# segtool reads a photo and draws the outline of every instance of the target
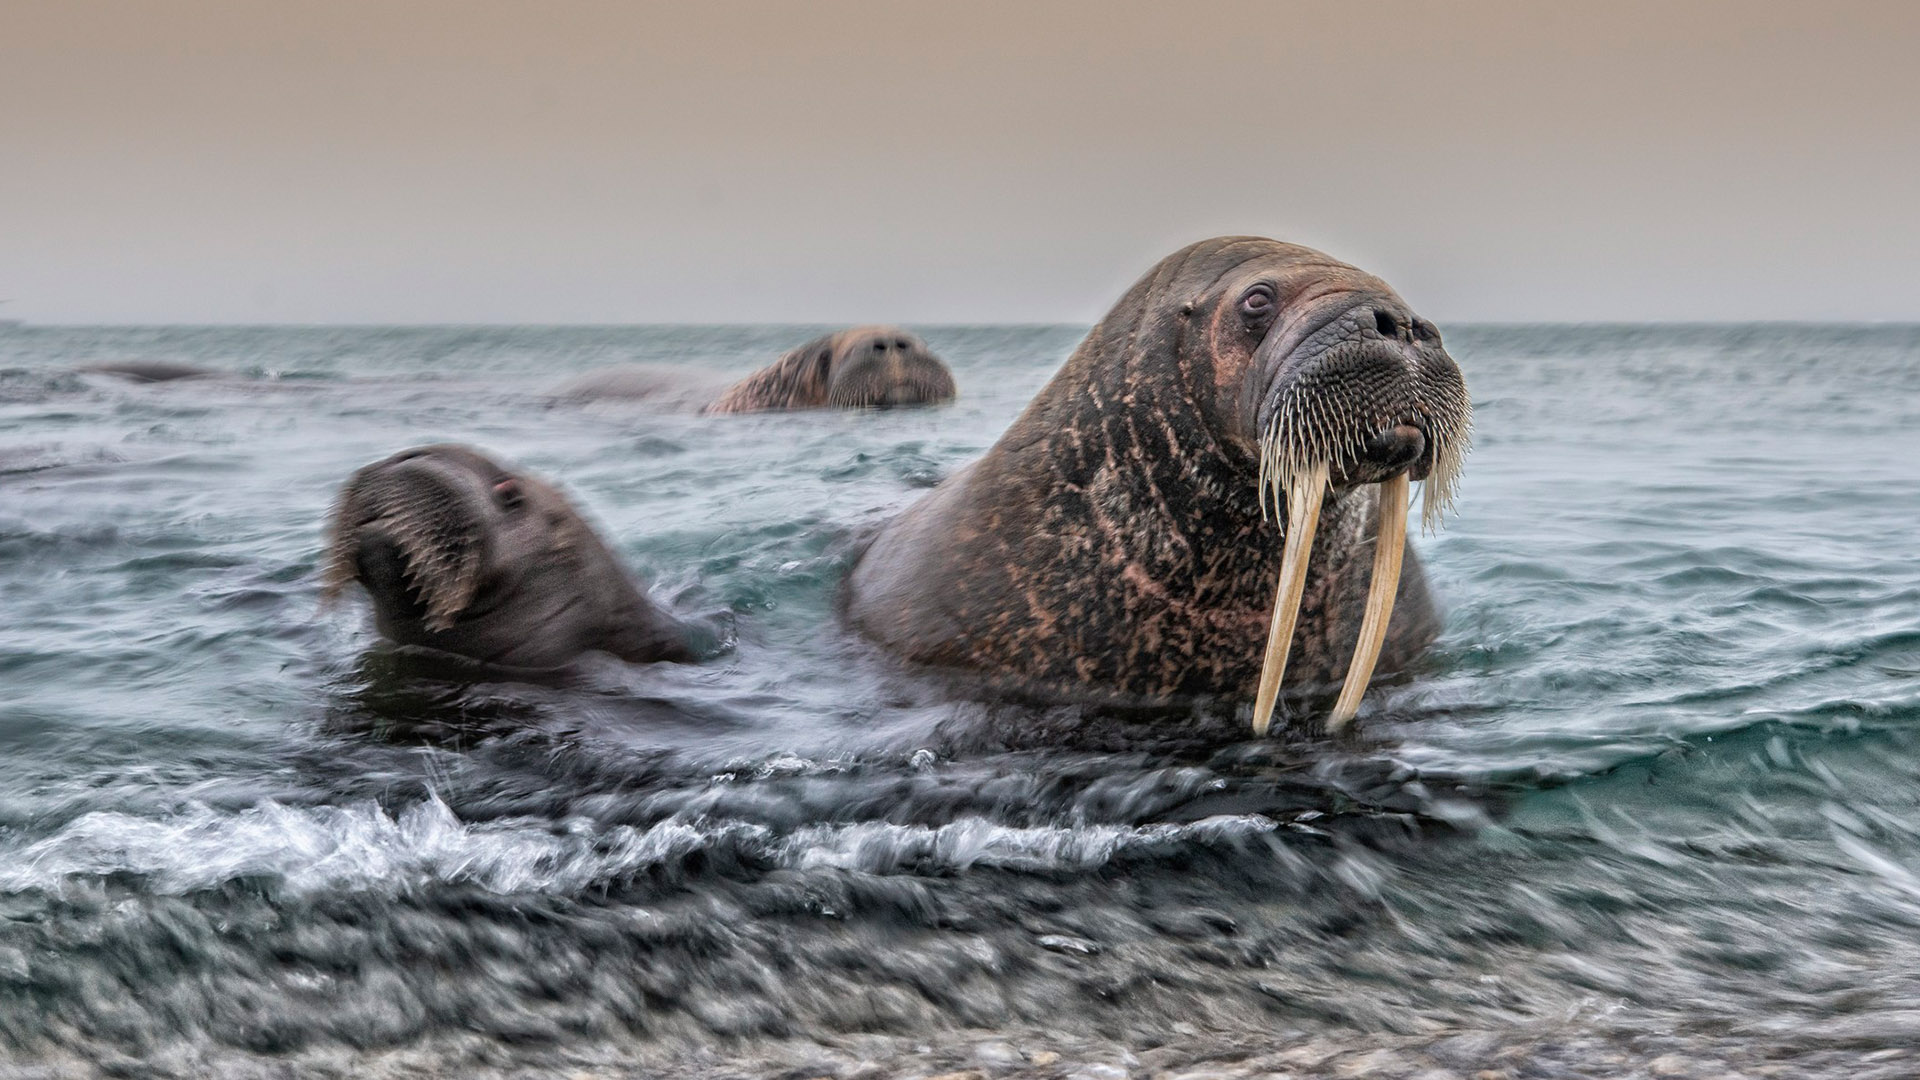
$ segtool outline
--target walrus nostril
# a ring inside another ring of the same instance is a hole
[[[1426,439],[1423,431],[1414,424],[1403,423],[1377,433],[1368,440],[1362,456],[1369,462],[1393,471],[1404,468],[1420,460],[1426,449]]]
[[[1398,336],[1399,330],[1398,320],[1391,312],[1375,308],[1374,315],[1375,325],[1377,330],[1382,336],[1392,338]]]

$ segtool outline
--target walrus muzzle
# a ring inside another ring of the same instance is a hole
[[[916,338],[902,333],[894,336],[878,335],[853,347],[844,348],[833,367],[826,403],[835,407],[880,409],[949,402],[957,393],[951,372]]]
[[[358,475],[342,494],[333,517],[322,597],[330,602],[353,580],[361,580],[377,595],[386,596],[430,630],[447,630],[473,602],[480,588],[487,539],[480,516],[468,505],[469,493],[430,459],[414,458]]]
[[[1423,323],[1402,324],[1362,308],[1348,313],[1300,346],[1278,366],[1279,373],[1262,402],[1259,487],[1262,507],[1285,505],[1285,541],[1253,715],[1255,733],[1268,731],[1305,590],[1309,558],[1328,486],[1376,485],[1378,499],[1373,567],[1356,647],[1327,729],[1337,731],[1354,718],[1384,645],[1402,569],[1411,481],[1423,482],[1423,526],[1435,529],[1453,498],[1470,430],[1470,403],[1457,367],[1440,350]]]

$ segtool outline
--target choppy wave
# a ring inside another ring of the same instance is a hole
[[[338,806],[292,807],[269,801],[235,812],[195,803],[161,819],[106,811],[86,814],[46,838],[0,854],[0,892],[56,889],[74,878],[137,874],[158,894],[179,895],[240,880],[267,878],[293,892],[348,890],[392,893],[436,883],[471,884],[496,893],[578,894],[644,871],[681,866],[690,856],[726,849],[730,860],[766,868],[834,868],[879,874],[957,872],[982,867],[1029,872],[1093,870],[1125,852],[1171,850],[1181,845],[1228,842],[1273,831],[1276,822],[1258,815],[1224,815],[1186,824],[1013,827],[971,817],[932,827],[871,822],[806,827],[784,837],[757,823],[670,819],[647,827],[523,819],[465,823],[441,800],[432,798],[391,813],[371,801]]]

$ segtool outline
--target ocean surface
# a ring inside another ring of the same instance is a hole
[[[956,372],[961,400],[937,410],[704,417],[554,403],[545,392],[571,374],[626,361],[745,373],[816,331],[809,327],[463,328],[0,328],[0,1073],[61,1068],[239,1074],[272,1063],[353,1076],[422,1067],[538,1074],[584,1060],[651,1070],[800,1069],[836,1045],[913,1055],[982,1036],[1138,1054],[1165,1044],[1521,1037],[1625,1048],[1759,1048],[1793,1075],[1849,1075],[1920,1040],[1920,326],[1443,327],[1474,396],[1476,433],[1455,518],[1419,543],[1448,628],[1419,669],[1371,693],[1353,738],[1251,739],[1243,714],[1115,715],[967,700],[892,664],[837,626],[834,601],[853,539],[988,447],[1072,349],[1084,327],[918,327]],[[436,684],[396,667],[356,596],[323,610],[316,578],[325,514],[352,469],[411,444],[466,441],[563,484],[664,603],[732,621],[732,649],[696,667],[591,663],[568,685]],[[73,368],[121,360],[176,360],[232,371],[228,379],[135,386]]]

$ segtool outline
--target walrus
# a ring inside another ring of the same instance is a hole
[[[437,444],[405,450],[357,470],[343,487],[331,517],[322,596],[330,602],[357,580],[371,598],[379,633],[397,644],[426,648],[498,668],[546,670],[560,668],[593,649],[633,662],[697,660],[696,632],[652,603],[578,511],[552,486],[463,445]]]
[[[1195,243],[1162,260],[1127,292],[991,450],[884,525],[856,557],[842,595],[843,612],[856,629],[912,662],[965,671],[1041,696],[1137,702],[1254,698],[1253,727],[1265,733],[1283,675],[1299,686],[1326,685],[1346,666],[1345,687],[1327,723],[1335,730],[1353,716],[1376,665],[1401,669],[1438,634],[1439,617],[1405,537],[1410,481],[1421,481],[1428,526],[1450,505],[1471,428],[1465,380],[1435,330],[1381,280],[1308,248],[1256,237],[1224,237]]]
[[[216,370],[168,361],[123,361],[80,366],[77,370],[83,373],[109,375],[137,383],[152,383],[211,378],[221,374]]]
[[[556,392],[562,399],[579,401],[615,398],[647,398],[666,405],[683,405],[707,414],[828,408],[885,408],[946,403],[957,395],[951,370],[917,336],[892,326],[858,326],[823,335],[786,352],[773,363],[731,384],[688,385],[686,370],[633,364],[590,372],[564,385]]]

